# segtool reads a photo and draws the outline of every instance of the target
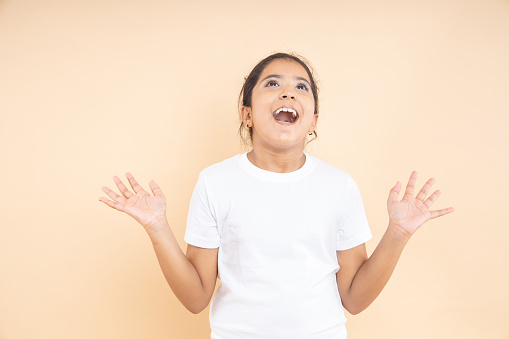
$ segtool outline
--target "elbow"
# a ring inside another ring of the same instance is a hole
[[[198,314],[200,313],[207,308],[208,304],[209,304],[207,299],[207,302],[195,302],[191,304],[185,305],[186,309],[192,313],[194,314]]]
[[[207,306],[203,307],[202,305],[194,305],[192,306],[186,306],[187,310],[191,312],[193,314],[198,314],[202,312],[206,307]]]
[[[211,297],[203,294],[194,294],[191,298],[183,299],[179,299],[184,307],[190,312],[193,314],[198,314],[200,313],[208,307]]]
[[[189,311],[193,314],[197,314],[201,313],[202,310],[197,310],[188,308]]]
[[[368,307],[362,307],[364,306],[355,303],[347,302],[345,303],[343,303],[343,307],[352,315],[356,315],[359,314],[367,308]]]
[[[201,308],[193,308],[189,307],[188,309],[187,307],[188,311],[189,311],[193,314],[198,314],[202,312],[204,310]]]
[[[362,312],[364,309],[359,308],[355,308],[349,307],[350,308],[345,307],[346,310],[352,315],[356,315]]]

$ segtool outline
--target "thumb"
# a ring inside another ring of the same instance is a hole
[[[398,180],[396,184],[393,188],[392,188],[389,194],[388,201],[388,203],[395,201],[397,201],[401,188],[401,184]]]
[[[160,196],[164,198],[164,195],[162,191],[159,186],[158,186],[154,180],[152,180],[149,182],[149,186],[152,192],[155,196]]]

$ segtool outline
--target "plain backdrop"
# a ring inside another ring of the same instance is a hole
[[[197,315],[190,314],[175,297],[163,277],[145,231],[134,219],[99,202],[102,185],[117,189],[111,177],[131,171],[145,189],[153,178],[167,196],[169,222],[182,249],[189,200],[201,169],[246,150],[239,141],[237,99],[244,77],[259,60],[275,51],[296,52],[308,58],[316,70],[320,88],[319,138],[307,147],[309,153],[351,174],[360,188],[374,238],[366,244],[371,254],[387,227],[386,201],[390,189],[398,180],[405,184],[412,170],[417,170],[419,189],[432,176],[442,193],[434,208],[456,207],[455,213],[426,223],[409,242],[387,287],[369,308],[355,317],[347,314],[349,338],[407,339],[441,338],[509,338],[508,210],[509,137],[509,2],[505,0],[357,1],[188,1],[136,0],[0,1],[0,339],[57,338],[209,338],[208,309]]]

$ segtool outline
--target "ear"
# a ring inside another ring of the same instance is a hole
[[[244,123],[245,124],[251,126],[252,126],[252,122],[251,109],[250,107],[242,106],[241,111],[241,118]]]
[[[318,119],[319,115],[318,114],[314,114],[313,117],[312,125],[311,126],[309,132],[310,133],[314,132],[316,129]]]

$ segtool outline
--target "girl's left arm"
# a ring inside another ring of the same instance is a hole
[[[364,243],[351,249],[337,252],[337,256],[340,269],[337,274],[338,289],[345,309],[352,314],[357,314],[364,310],[373,302],[383,289],[391,276],[405,246],[410,238],[422,224],[431,219],[448,214],[454,211],[452,207],[439,210],[430,210],[431,206],[441,193],[437,190],[426,199],[427,194],[434,182],[434,178],[430,178],[414,198],[414,190],[418,172],[414,171],[411,175],[401,202],[397,200],[401,189],[400,181],[391,189],[387,203],[389,216],[389,225],[384,235],[372,255],[368,259]]]

